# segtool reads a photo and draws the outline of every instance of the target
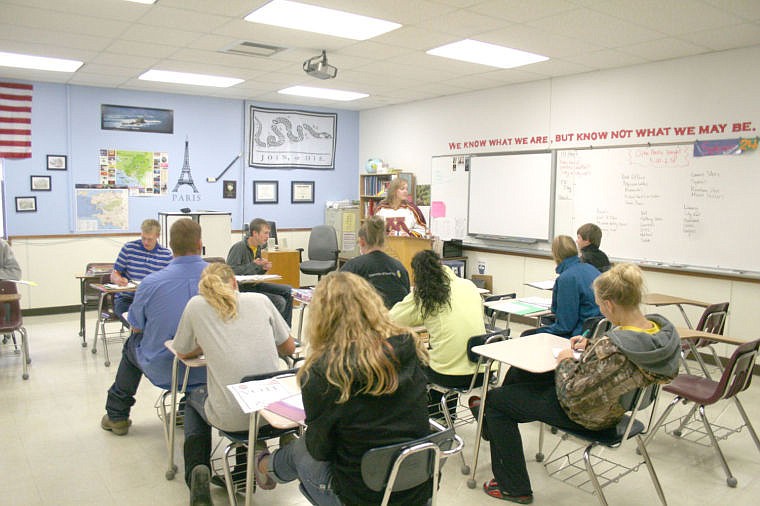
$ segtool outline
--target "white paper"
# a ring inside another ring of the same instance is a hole
[[[527,285],[536,288],[544,290],[552,290],[555,282],[552,278],[551,280],[539,281],[524,283]]]
[[[239,383],[226,386],[232,393],[244,413],[249,414],[264,408],[270,404],[287,398],[293,396],[293,392],[288,389],[283,383],[274,378],[269,379]]]
[[[534,296],[530,297],[521,297],[516,300],[541,307],[549,309],[551,306],[551,298],[546,298]]]
[[[260,274],[258,275],[236,275],[235,278],[238,283],[245,283],[260,282],[272,280],[276,280],[281,279],[281,276],[276,274]]]

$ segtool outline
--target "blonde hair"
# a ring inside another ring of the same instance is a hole
[[[149,234],[152,233],[160,234],[161,228],[160,224],[157,220],[153,219],[147,219],[142,222],[141,227],[141,232]]]
[[[628,263],[619,263],[595,279],[592,286],[598,299],[611,301],[620,306],[625,307],[638,307],[642,301],[644,289],[644,281],[641,269],[636,265]]]
[[[384,200],[389,206],[395,209],[400,206],[401,202],[397,195],[398,190],[404,185],[408,185],[407,181],[399,176],[397,176],[393,179],[392,179],[387,189],[387,194]]]
[[[317,284],[309,307],[310,315],[307,329],[311,350],[298,374],[301,385],[307,381],[309,372],[317,363],[324,367],[325,379],[339,390],[340,396],[337,403],[344,403],[353,395],[381,396],[395,392],[398,387],[397,361],[388,338],[403,334],[413,334],[410,330],[399,326],[392,322],[382,299],[374,288],[364,279],[357,275],[346,272],[332,272]],[[413,335],[417,349],[417,355],[422,363],[427,363],[427,353],[419,339]]]
[[[577,246],[572,237],[565,235],[560,235],[553,240],[552,247],[552,254],[555,261],[558,264],[564,260],[573,256],[578,256],[578,251]]]
[[[382,248],[384,246],[385,232],[385,222],[380,216],[373,216],[366,219],[359,229],[358,234],[360,238],[364,239],[368,247],[378,247]]]
[[[221,319],[225,322],[236,319],[238,315],[238,300],[236,291],[231,284],[230,281],[234,279],[234,273],[230,266],[224,263],[218,262],[209,264],[203,271],[199,283],[199,293],[218,314]]]

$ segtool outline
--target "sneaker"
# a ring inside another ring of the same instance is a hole
[[[262,463],[263,459],[270,456],[269,450],[265,450],[256,452],[254,460],[254,474],[256,483],[262,490],[270,490],[275,488],[277,484],[275,480],[270,476],[267,471],[262,469]]]
[[[190,489],[190,506],[213,506],[210,490],[210,471],[207,465],[197,465],[191,470]]]
[[[115,421],[110,419],[106,413],[101,420],[101,425],[102,429],[109,431],[116,435],[122,436],[127,434],[132,422],[130,419],[122,420],[117,420]]]
[[[521,504],[530,504],[533,502],[533,498],[532,494],[526,495],[512,495],[501,489],[495,479],[493,479],[488,482],[484,483],[483,488],[484,492],[491,497],[510,502]]]

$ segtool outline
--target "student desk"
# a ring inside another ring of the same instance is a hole
[[[88,264],[88,270],[83,274],[74,277],[80,281],[80,327],[79,334],[82,338],[81,346],[84,348],[87,347],[86,341],[85,320],[85,315],[87,304],[87,288],[91,283],[100,281],[103,275],[109,274],[113,269],[113,264]]]
[[[492,301],[484,302],[484,306],[499,313],[505,313],[507,316],[506,324],[508,330],[510,326],[512,313],[529,318],[540,320],[540,317],[552,314],[549,309],[533,304],[529,301],[524,301],[520,299],[511,298]],[[535,311],[530,309],[535,307]],[[552,302],[548,298],[549,303]]]
[[[98,283],[91,283],[89,286],[100,293],[99,297],[95,330],[93,340],[93,346],[91,350],[93,354],[97,353],[97,342],[100,325],[101,316],[103,312],[104,301],[106,296],[110,294],[125,293],[135,293],[138,287],[133,283],[125,287],[119,287],[115,285]],[[103,334],[102,338],[104,342],[104,346],[106,357],[106,366],[110,365],[107,348],[105,331],[103,326]]]
[[[649,305],[657,306],[676,305],[680,311],[689,329],[693,328],[693,327],[682,305],[691,305],[704,308],[708,307],[710,303],[680,297],[657,293],[649,293],[644,295],[642,303]]]
[[[716,343],[720,343],[738,346],[745,343],[747,341],[728,336],[696,330],[686,327],[675,327],[681,339],[686,341],[691,351],[696,358],[706,378],[712,379],[701,356],[698,352],[696,343],[700,339],[706,339]]]
[[[531,372],[540,373],[551,371],[555,369],[556,363],[553,352],[555,348],[569,348],[569,339],[545,333],[538,333],[530,335],[473,347],[472,351],[486,358],[486,370],[490,370],[492,363],[496,361]],[[480,447],[483,419],[488,389],[484,386],[478,415],[475,446],[471,476],[467,483],[469,488],[476,488],[475,475]]]
[[[168,458],[167,470],[165,475],[167,480],[172,480],[177,472],[177,467],[174,461],[174,446],[176,426],[177,408],[177,392],[185,394],[190,368],[197,367],[206,367],[205,355],[201,355],[197,357],[184,359],[180,358],[173,346],[173,340],[166,340],[163,345],[174,355],[172,370],[172,377],[170,393],[171,395],[171,407],[169,415],[164,411],[164,422],[165,438],[167,446]],[[185,365],[185,369],[181,386],[181,389],[178,385],[178,370],[180,362]],[[162,401],[162,408],[166,407]]]

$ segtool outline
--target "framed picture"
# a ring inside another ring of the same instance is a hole
[[[173,110],[117,105],[101,104],[101,129],[106,130],[117,130],[156,133],[162,133],[173,134]]]
[[[47,170],[67,170],[67,155],[55,155],[47,154]]]
[[[16,212],[37,212],[37,206],[36,197],[29,196],[27,197],[15,197],[15,202]]]
[[[314,203],[314,181],[291,181],[291,203]]]
[[[223,180],[223,198],[228,199],[236,199],[236,181],[232,180]]]
[[[51,176],[36,176],[32,175],[30,178],[30,189],[33,191],[51,191]]]
[[[278,203],[278,181],[253,181],[253,204],[274,204]]]

